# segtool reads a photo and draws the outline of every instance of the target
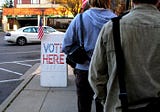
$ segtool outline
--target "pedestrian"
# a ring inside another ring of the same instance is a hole
[[[136,102],[144,101],[144,99],[150,99],[151,96],[156,98],[160,96],[160,37],[160,13],[156,7],[157,0],[133,0],[133,7],[128,14],[124,15],[120,20],[120,30],[121,42],[122,50],[124,54],[125,64],[124,73],[124,77],[128,98],[128,102],[129,108],[137,108],[138,106],[143,106],[150,102],[144,102],[140,105],[136,104]],[[100,32],[91,61],[89,69],[89,82],[95,93],[95,97],[101,101],[104,105],[104,112],[122,112],[121,104],[121,100],[119,98],[119,92],[120,90],[118,77],[116,73],[116,59],[114,46],[112,25],[112,21],[107,22],[104,26]],[[135,104],[136,105],[130,105]],[[136,112],[138,111],[133,111]]]
[[[80,31],[83,30],[84,46],[85,49],[89,58],[91,58],[92,54],[94,50],[95,44],[99,33],[103,25],[111,19],[112,18],[117,16],[109,9],[108,8],[108,1],[110,0],[89,0],[89,1],[85,3],[89,3],[90,7],[89,9],[82,13],[83,29],[80,29],[80,14],[79,14],[73,19],[68,28],[65,34],[64,39],[62,45],[62,51],[66,54],[68,54],[69,50],[71,49],[73,44],[77,42],[78,44],[79,40],[78,39],[80,35]],[[93,91],[90,86],[88,80],[88,72],[90,61],[91,60],[87,60],[84,64],[76,64],[76,66],[74,69],[75,79],[77,92],[78,106],[78,112],[91,112],[91,108],[93,99],[93,95],[94,95]],[[103,107],[98,101],[94,101],[96,102],[96,112],[101,112],[103,111]],[[78,35],[78,37],[75,36]]]

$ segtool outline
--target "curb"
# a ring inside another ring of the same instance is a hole
[[[14,100],[28,84],[34,77],[36,74],[40,73],[40,63],[38,63],[34,65],[19,79],[22,80],[23,80],[21,84],[11,93],[8,97],[0,106],[0,112],[5,112],[5,111]]]

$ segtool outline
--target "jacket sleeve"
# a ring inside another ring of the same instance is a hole
[[[95,99],[97,99],[101,101],[103,104],[106,98],[107,90],[106,85],[107,87],[108,75],[108,71],[107,60],[107,56],[105,48],[106,44],[106,41],[102,40],[108,35],[106,35],[105,30],[106,30],[105,27],[102,28],[97,41],[95,49],[93,53],[93,54],[90,65],[89,70],[89,82],[92,88],[95,93]]]
[[[65,33],[64,38],[62,44],[62,53],[63,51],[66,55],[70,49],[71,45],[73,45],[76,40],[78,27],[76,26],[78,26],[77,23],[78,23],[77,20],[79,17],[78,16],[80,15],[77,15],[71,22]]]

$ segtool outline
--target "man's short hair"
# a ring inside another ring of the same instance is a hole
[[[134,3],[140,3],[153,4],[155,5],[158,1],[159,0],[133,0]]]

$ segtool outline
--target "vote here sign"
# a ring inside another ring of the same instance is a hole
[[[65,59],[65,55],[66,54],[62,53],[62,44],[64,33],[58,33],[56,34],[45,34],[42,40],[41,41],[41,69],[40,82],[41,86],[48,87],[66,87],[67,85],[67,67]]]

